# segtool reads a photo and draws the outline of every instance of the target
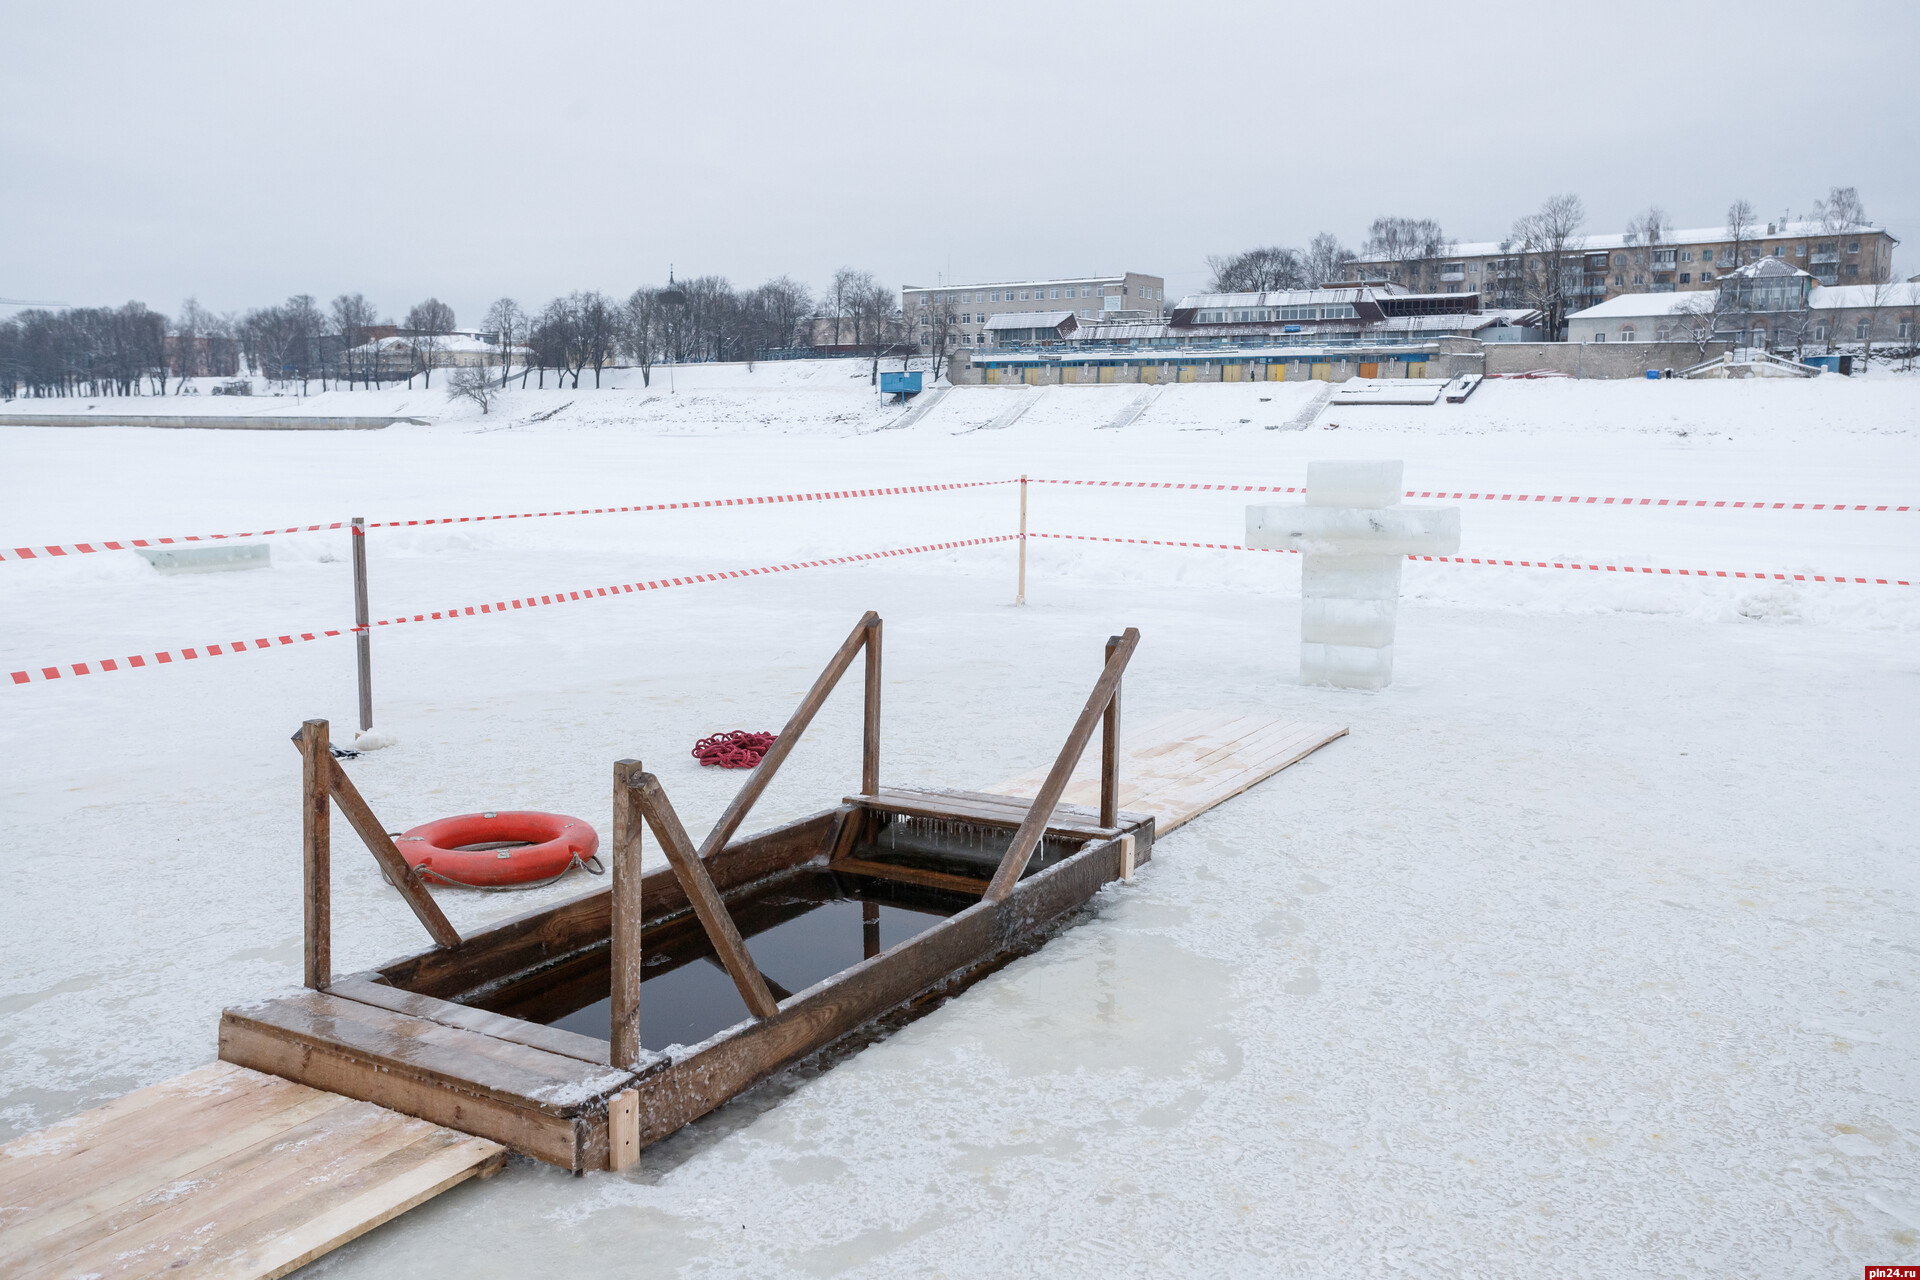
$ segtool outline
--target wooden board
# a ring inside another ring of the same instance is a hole
[[[1268,716],[1189,711],[1166,716],[1133,732],[1123,729],[1120,799],[1122,810],[1152,814],[1158,839],[1208,809],[1262,781],[1349,731],[1343,726],[1297,722]],[[1097,751],[1082,757],[1063,796],[1067,804],[1098,805],[1100,761]],[[988,788],[990,793],[1028,798],[1037,794],[1049,768],[1043,767]]]
[[[471,1176],[489,1176],[501,1167],[507,1150],[497,1143],[225,1062],[218,1061],[0,1147],[0,1273],[12,1278],[90,1276],[280,1277]]]

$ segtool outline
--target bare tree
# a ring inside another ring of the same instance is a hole
[[[1726,217],[1726,236],[1732,247],[1733,266],[1737,267],[1751,260],[1753,251],[1746,247],[1755,239],[1756,227],[1754,210],[1750,201],[1741,197],[1729,205]]]
[[[1695,345],[1699,362],[1705,362],[1710,347],[1724,327],[1726,319],[1738,308],[1729,289],[1714,288],[1689,293],[1684,299],[1677,302],[1669,318],[1671,324],[1670,339]]]
[[[1343,246],[1337,237],[1326,231],[1320,231],[1309,243],[1303,258],[1303,269],[1308,287],[1332,284],[1343,279],[1349,267],[1358,256]]]
[[[601,387],[601,370],[614,362],[619,342],[618,306],[599,291],[588,290],[570,295],[569,306],[575,318],[579,348],[579,358],[573,385],[578,386],[578,370],[591,366],[594,372],[596,389]]]
[[[870,384],[877,386],[879,358],[892,343],[891,338],[899,323],[901,314],[892,289],[873,283],[854,301],[857,334],[864,333],[872,360]]]
[[[175,394],[183,392],[190,377],[199,376],[203,348],[209,345],[216,319],[202,308],[195,298],[189,297],[182,304],[172,327],[173,356],[172,368],[179,381]]]
[[[1212,274],[1206,291],[1219,294],[1263,292],[1301,288],[1308,278],[1300,253],[1294,249],[1277,246],[1264,246],[1226,255],[1210,255],[1207,264]]]
[[[342,344],[342,361],[351,387],[358,376],[371,375],[367,380],[378,379],[377,350],[371,350],[371,329],[377,321],[377,311],[360,293],[342,294],[335,298],[330,305],[330,321],[332,330]]]
[[[933,296],[924,312],[926,321],[925,341],[932,358],[931,379],[937,382],[941,375],[944,363],[954,343],[959,326],[958,315],[953,306],[950,292]]]
[[[1519,260],[1519,285],[1528,306],[1542,311],[1544,329],[1551,340],[1557,340],[1570,309],[1573,288],[1583,275],[1582,255],[1586,242],[1582,230],[1586,218],[1583,202],[1572,192],[1549,197],[1536,212],[1515,221],[1510,243]]]
[[[1855,187],[1832,186],[1826,199],[1816,201],[1814,208],[1814,219],[1824,234],[1835,235],[1870,225],[1862,201]]]
[[[510,375],[513,356],[516,349],[524,343],[529,318],[512,297],[501,297],[490,306],[483,321],[484,327],[494,335],[495,344],[500,353],[500,386],[504,388]]]
[[[1455,242],[1445,236],[1439,223],[1435,219],[1386,216],[1377,218],[1370,226],[1364,252],[1369,259],[1383,259],[1393,264],[1389,276],[1398,283],[1409,284],[1418,276],[1417,263],[1439,257],[1449,252]]]
[[[430,388],[432,370],[438,362],[439,355],[446,349],[447,337],[455,327],[455,316],[451,307],[431,297],[408,310],[405,327],[410,331],[407,340],[413,355],[415,365],[425,373],[425,385]],[[412,375],[410,371],[408,382],[410,388]]]
[[[642,372],[643,386],[650,387],[651,369],[663,344],[664,310],[659,297],[660,289],[644,285],[632,293],[624,304],[621,338],[628,356]]]
[[[843,267],[835,270],[826,295],[822,299],[831,328],[833,346],[842,346],[842,324],[856,319],[860,300],[874,288],[876,281],[870,272]],[[858,343],[857,332],[854,343]]]
[[[464,400],[481,407],[483,417],[489,412],[491,405],[500,393],[500,389],[494,385],[490,371],[484,367],[467,365],[454,368],[448,376],[446,393],[449,401]]]

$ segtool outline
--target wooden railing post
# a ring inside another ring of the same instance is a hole
[[[1103,717],[1102,761],[1100,799],[1100,826],[1108,828],[1118,826],[1119,767],[1119,740],[1122,683],[1116,680]],[[1105,647],[1105,662],[1110,663],[1121,642],[1121,636],[1109,637]]]
[[[1006,900],[1023,875],[1066,786],[1100,719],[1104,716],[1117,691],[1123,672],[1139,642],[1139,630],[1130,627],[1117,639],[1103,671],[1036,798],[1013,839],[982,899],[994,903]]]
[[[304,985],[312,990],[326,990],[331,984],[330,927],[330,779],[332,764],[328,721],[319,719],[305,721],[297,740],[302,756],[302,856],[304,923]]]
[[[880,734],[881,730],[882,622],[876,615],[867,630],[865,642],[865,681],[861,789],[863,794],[876,794],[879,786]]]
[[[642,1057],[639,1010],[642,974],[641,854],[644,823],[638,796],[644,767],[638,759],[624,759],[615,763],[614,778],[611,876],[611,1066],[634,1070]]]

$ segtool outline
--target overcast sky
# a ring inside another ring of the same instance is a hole
[[[1204,283],[1206,255],[1264,243],[1299,245],[1324,228],[1354,246],[1377,214],[1432,216],[1459,239],[1494,239],[1552,192],[1578,192],[1598,232],[1657,202],[1678,226],[1719,225],[1732,198],[1750,198],[1762,219],[1805,210],[1833,184],[1857,185],[1870,215],[1901,237],[1900,274],[1920,273],[1920,3],[1548,4],[1001,3],[405,3],[92,5],[5,0],[0,105],[0,297],[100,305],[138,299],[171,314],[189,294],[216,311],[359,290],[393,316],[431,293],[468,325],[500,294],[531,304],[583,287],[623,294],[675,271],[751,285],[784,272],[817,288],[837,265],[864,267],[894,285],[1133,270],[1164,275],[1175,297]]]

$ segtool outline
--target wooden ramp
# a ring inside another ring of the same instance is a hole
[[[1154,816],[1156,836],[1162,836],[1203,812],[1244,791],[1348,732],[1345,726],[1303,723],[1265,716],[1193,711],[1170,714],[1135,731],[1122,730],[1119,806],[1124,810]],[[1096,741],[1083,756],[1063,796],[1063,803],[1098,807],[1100,750]],[[1037,795],[1050,765],[987,788],[989,793],[1026,797]]]
[[[382,1108],[218,1061],[0,1146],[0,1274],[9,1277],[279,1277],[472,1176],[491,1176],[506,1159],[503,1146]]]

